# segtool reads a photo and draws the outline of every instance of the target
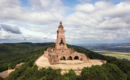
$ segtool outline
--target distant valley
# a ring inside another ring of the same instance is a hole
[[[126,59],[130,60],[130,43],[117,43],[119,44],[113,43],[114,44],[110,43],[112,44],[104,44],[90,45],[80,45],[83,46],[85,48],[89,49],[93,51],[103,55],[116,57],[122,59]]]

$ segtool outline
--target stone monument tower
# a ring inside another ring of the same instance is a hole
[[[90,60],[85,56],[86,55],[75,51],[71,48],[67,48],[66,42],[65,39],[65,32],[64,28],[62,24],[62,23],[61,21],[57,31],[57,38],[56,43],[54,48],[48,48],[44,53],[44,54],[48,59],[51,64],[61,64],[62,62],[62,64],[67,62],[68,60],[72,60],[70,61],[74,60],[78,60],[84,62],[86,62]]]
[[[62,23],[61,21],[57,31],[57,39],[55,48],[58,49],[67,49],[66,43],[65,40],[65,34],[64,33],[65,31],[63,27]]]
[[[98,60],[90,59],[83,53],[78,52],[71,48],[67,48],[66,42],[65,39],[65,31],[63,27],[62,23],[61,21],[57,31],[57,38],[56,43],[54,48],[48,48],[45,52],[44,50],[44,54],[35,61],[37,62],[35,62],[39,69],[43,67],[51,67],[55,69],[61,69],[62,71],[61,73],[63,74],[67,72],[71,69],[72,69],[77,73],[75,74],[79,75],[84,67],[91,67],[93,65],[100,65],[104,64],[104,61],[102,60]]]

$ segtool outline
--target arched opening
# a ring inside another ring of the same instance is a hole
[[[64,56],[59,59],[61,60],[66,60],[66,58]]]
[[[60,45],[64,45],[63,39],[61,39],[60,44]]]
[[[80,57],[76,56],[75,55],[74,60],[79,60],[79,58]]]
[[[72,57],[70,55],[67,60],[72,60]]]

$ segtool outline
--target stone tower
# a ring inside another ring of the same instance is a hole
[[[57,39],[55,48],[58,49],[67,49],[67,47],[65,39],[65,31],[63,27],[62,23],[61,21],[57,31]]]
[[[43,67],[47,68],[50,67],[54,68],[55,69],[59,69],[63,70],[61,72],[61,74],[68,73],[71,69],[75,71],[77,75],[79,75],[84,67],[90,67],[94,65],[101,65],[107,62],[103,60],[98,60],[90,59],[84,54],[86,53],[81,53],[76,51],[72,48],[67,48],[66,42],[65,39],[65,33],[64,29],[62,25],[62,23],[61,21],[57,31],[57,37],[56,44],[54,48],[47,48],[47,50],[43,52],[45,53],[35,61],[37,62],[35,62],[39,69]]]

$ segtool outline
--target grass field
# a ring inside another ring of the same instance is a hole
[[[96,50],[94,51],[100,54],[104,54],[103,55],[116,57],[122,59],[126,59],[130,60],[130,53],[124,52],[117,52],[104,50]]]

